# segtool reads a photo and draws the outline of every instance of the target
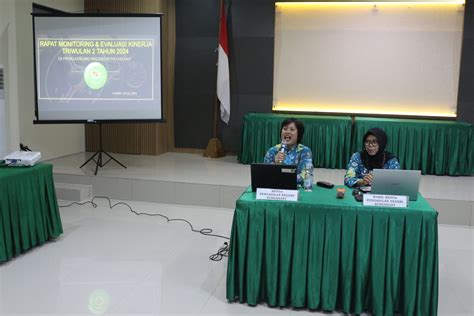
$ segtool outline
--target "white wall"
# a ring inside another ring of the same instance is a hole
[[[9,136],[6,113],[5,104],[5,95],[4,90],[0,90],[0,160],[9,152],[8,145],[8,140]],[[3,62],[4,64],[7,54],[7,44],[8,38],[6,26],[2,24],[5,19],[6,6],[0,3],[0,69],[4,68]]]
[[[6,114],[9,123],[8,132],[8,146],[10,151],[17,150],[20,142],[29,146],[32,150],[41,152],[44,160],[84,151],[85,147],[84,125],[61,124],[47,125],[34,125],[34,77],[32,21],[31,13],[33,0],[0,0],[0,35],[6,31],[8,35],[8,41],[7,56],[0,55],[0,63],[4,63],[6,70]],[[83,12],[83,0],[34,0],[35,3],[70,12]]]
[[[5,156],[8,152],[7,145],[7,137],[8,135],[6,113],[5,109],[4,94],[4,89],[0,88],[0,159]],[[0,34],[0,51],[2,47],[2,37]],[[3,68],[3,64],[0,63],[0,72],[2,72],[4,67]]]
[[[324,4],[308,5],[281,4],[276,7],[275,30],[274,99],[276,105],[293,106],[299,105],[306,110],[329,112],[396,114],[455,117],[456,111],[464,9],[461,4],[402,4],[384,3],[374,4],[349,3],[328,5]],[[279,110],[291,110],[285,107]]]
[[[5,78],[4,104],[5,124],[4,128],[6,132],[5,139],[6,150],[11,151],[18,148],[19,136],[18,111],[18,103],[16,98],[17,94],[15,90],[17,87],[16,80],[17,76],[16,67],[16,45],[14,15],[15,13],[13,0],[9,0],[5,1],[0,1],[0,63],[4,64]]]

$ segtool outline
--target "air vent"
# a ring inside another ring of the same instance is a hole
[[[4,69],[2,68],[0,68],[0,90],[4,90]]]

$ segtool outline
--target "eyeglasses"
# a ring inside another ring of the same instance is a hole
[[[377,146],[378,144],[377,140],[375,140],[371,141],[367,140],[363,143],[367,146]]]

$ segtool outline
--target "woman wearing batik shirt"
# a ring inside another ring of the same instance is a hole
[[[347,166],[347,169],[344,180],[345,185],[350,187],[369,186],[372,184],[373,177],[371,173],[372,169],[400,169],[400,166],[397,157],[391,153],[384,150],[387,144],[387,135],[381,128],[372,128],[364,134],[363,141],[364,146],[362,151],[353,154]]]
[[[289,118],[282,122],[280,131],[281,143],[270,148],[265,155],[264,162],[266,163],[290,165],[297,165],[297,184],[302,185],[304,180],[305,165],[306,166],[310,164],[312,167],[312,153],[310,148],[301,144],[304,133],[304,126],[302,122],[293,118]]]

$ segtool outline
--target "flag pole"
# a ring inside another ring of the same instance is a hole
[[[218,130],[218,105],[219,99],[218,101],[217,90],[216,92],[214,106],[214,110],[213,133],[213,138],[209,139],[206,149],[203,154],[204,157],[219,158],[225,156],[223,149],[222,144],[217,134]],[[219,13],[219,25],[218,40],[218,44],[220,43],[221,31],[221,25],[220,21],[221,17],[221,10],[223,6],[223,0],[220,0]]]
[[[217,128],[218,122],[218,100],[217,93],[216,93],[214,105],[214,119],[213,126],[214,124],[213,131],[213,138],[218,138],[217,132],[218,132]]]

